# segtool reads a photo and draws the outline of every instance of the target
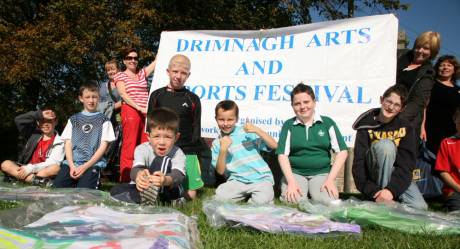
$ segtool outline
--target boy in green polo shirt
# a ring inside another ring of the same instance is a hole
[[[337,175],[344,163],[347,157],[347,147],[337,126],[331,118],[324,116],[320,116],[315,110],[315,96],[312,88],[300,82],[291,93],[291,104],[296,116],[284,122],[281,132],[276,152],[280,166],[284,175],[281,187],[281,200],[290,203],[296,203],[302,199],[307,199],[309,194],[313,201],[328,204],[333,200],[338,198],[338,192],[335,182]],[[337,152],[334,162],[331,167],[331,151]]]

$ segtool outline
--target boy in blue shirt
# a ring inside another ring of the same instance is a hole
[[[65,144],[65,150],[66,160],[62,163],[61,168],[56,177],[53,186],[58,188],[71,187],[97,189],[99,184],[100,172],[106,166],[106,162],[103,156],[109,143],[115,139],[113,128],[109,119],[103,114],[97,111],[99,98],[98,85],[94,82],[90,82],[81,85],[79,91],[79,100],[83,105],[83,111],[70,117],[64,130],[61,137]]]
[[[266,145],[272,149],[277,149],[277,142],[269,135],[258,127],[247,122],[243,127],[237,127],[238,117],[238,107],[235,102],[228,100],[224,100],[217,104],[215,110],[216,120],[221,133],[218,139],[215,139],[212,144],[212,164],[215,168],[218,174],[222,175],[227,174],[229,177],[226,183],[221,184],[216,190],[215,199],[225,201],[238,201],[248,199],[249,202],[259,204],[272,203],[274,196],[273,186],[274,182],[272,173],[269,167],[259,154],[260,149],[265,149]]]

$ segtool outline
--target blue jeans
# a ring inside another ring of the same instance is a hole
[[[391,177],[394,167],[393,167],[397,154],[397,148],[393,141],[387,139],[383,139],[371,145],[371,147],[367,155],[367,166],[368,164],[371,180],[378,184],[382,189],[386,187],[390,181]],[[423,196],[415,183],[411,181],[411,183],[405,192],[399,196],[399,201],[409,206],[414,208],[423,210],[427,210],[428,206],[423,197]]]

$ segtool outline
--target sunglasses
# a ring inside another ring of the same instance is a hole
[[[133,60],[138,61],[138,57],[136,56],[126,56],[124,59],[128,61],[129,61]]]

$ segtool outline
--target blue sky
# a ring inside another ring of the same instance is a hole
[[[450,54],[455,56],[460,59],[460,0],[400,0],[400,2],[410,4],[408,11],[398,11],[394,14],[399,18],[399,29],[405,31],[408,36],[409,42],[408,48],[412,48],[414,41],[419,34],[425,31],[438,31],[441,35],[441,50],[439,55]],[[380,8],[367,8],[365,9],[359,9],[355,11],[355,16],[367,16],[371,15],[384,14],[389,13]],[[313,22],[318,22],[317,16],[313,16]]]
[[[460,60],[460,1],[456,0],[419,0],[407,1],[401,0],[401,2],[411,4],[409,10],[405,11],[398,11],[396,14],[399,20],[399,26],[400,30],[405,30],[411,42],[409,46],[412,47],[414,39],[422,32],[430,30],[439,32],[441,35],[441,48],[440,55],[447,54],[455,55]]]

